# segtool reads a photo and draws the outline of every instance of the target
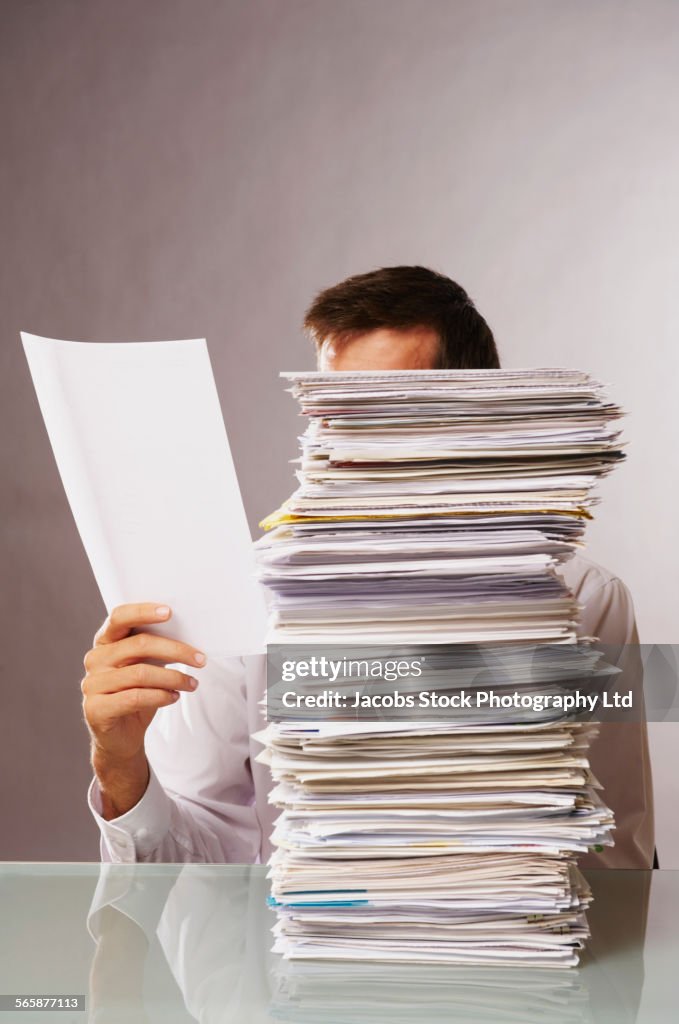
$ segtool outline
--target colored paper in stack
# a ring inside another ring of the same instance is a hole
[[[602,386],[580,371],[556,370],[285,374],[309,424],[302,437],[298,491],[265,524],[269,531],[257,544],[260,575],[270,594],[270,642],[295,644],[404,644],[575,645],[579,609],[557,570],[579,545],[594,503],[593,486],[623,457],[618,426],[620,410],[606,399]],[[273,901],[279,913],[275,948],[290,958],[573,966],[588,931],[584,912],[591,895],[574,862],[577,853],[611,842],[612,815],[598,795],[586,754],[595,728],[574,719],[513,722],[489,714],[482,722],[272,722],[261,736],[276,785],[271,798],[280,807],[271,870]]]

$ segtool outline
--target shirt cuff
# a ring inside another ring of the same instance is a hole
[[[95,819],[112,862],[117,863],[133,863],[147,858],[162,842],[169,830],[171,818],[171,801],[149,765],[149,781],[145,792],[137,804],[124,814],[114,819],[106,820],[102,815],[101,794],[96,777],[92,780],[88,792],[88,805]]]

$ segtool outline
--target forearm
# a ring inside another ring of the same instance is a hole
[[[115,759],[92,743],[91,762],[98,783],[101,806],[101,816],[108,821],[117,818],[126,813],[139,803],[147,788],[150,774],[147,758],[143,750],[129,759]]]
[[[241,658],[219,663],[214,661],[203,675],[198,691],[162,711],[147,730],[144,740],[145,759],[116,765],[92,752],[96,778],[89,794],[89,803],[102,835],[102,859],[119,863],[156,862],[252,863],[260,856],[261,830],[254,802],[254,788],[250,760],[248,710],[245,671]],[[253,702],[259,699],[265,687],[265,660],[258,661],[257,693],[253,693]]]

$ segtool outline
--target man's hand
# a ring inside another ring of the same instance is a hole
[[[206,656],[189,645],[170,639],[138,631],[142,626],[167,621],[171,615],[171,608],[150,603],[121,605],[113,610],[95,636],[92,649],[84,657],[86,673],[81,685],[85,718],[92,740],[92,763],[102,793],[103,815],[107,820],[120,816],[133,807],[142,798],[148,783],[149,771],[144,749],[145,732],[158,709],[174,703],[179,697],[179,691],[194,691],[199,682],[189,675],[164,666],[175,663],[203,667]]]

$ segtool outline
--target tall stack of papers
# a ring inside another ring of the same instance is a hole
[[[577,610],[571,595],[553,570],[577,545],[594,501],[591,492],[596,481],[622,458],[617,427],[618,409],[603,399],[600,385],[581,372],[562,370],[531,371],[413,371],[385,373],[285,374],[310,424],[301,441],[300,486],[286,504],[263,524],[273,531],[258,544],[262,577],[272,594],[272,640],[415,641],[574,640]]]
[[[586,374],[567,370],[414,372],[285,374],[309,424],[303,438],[298,491],[265,524],[270,530],[257,544],[260,575],[271,596],[271,641],[292,644],[417,644],[573,645],[579,609],[557,571],[582,538],[596,481],[623,458],[617,422],[621,412]],[[271,870],[273,901],[279,913],[275,948],[290,958],[571,966],[587,934],[588,888],[574,864],[577,853],[611,842],[612,814],[598,796],[586,754],[595,728],[555,710],[541,720],[487,713],[483,720],[315,721],[272,722],[261,736],[276,785],[271,798],[282,810],[275,829]]]

